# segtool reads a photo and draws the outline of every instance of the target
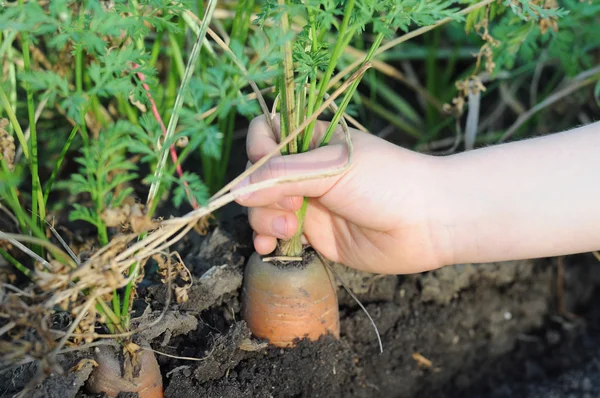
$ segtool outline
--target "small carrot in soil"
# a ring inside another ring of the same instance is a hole
[[[138,350],[136,353],[131,365],[134,374],[127,376],[125,375],[130,372],[123,370],[123,362],[114,347],[106,346],[99,346],[96,352],[96,361],[98,365],[94,370],[89,378],[87,387],[90,392],[95,393],[105,393],[109,398],[117,397],[121,392],[130,393],[138,393],[139,398],[163,398],[163,388],[162,377],[158,363],[153,352],[145,350]]]
[[[256,252],[251,256],[245,270],[243,293],[243,316],[254,336],[268,340],[272,344],[279,347],[289,347],[294,345],[297,340],[305,338],[316,341],[321,335],[330,334],[339,339],[339,314],[336,290],[326,269],[313,252],[307,252],[302,262],[265,262]]]

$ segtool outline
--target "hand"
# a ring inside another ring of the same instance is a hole
[[[437,175],[435,158],[405,150],[375,136],[351,128],[351,135],[354,146],[354,158],[350,168],[342,174],[333,177],[283,184],[251,194],[236,201],[240,204],[249,207],[249,221],[255,232],[254,245],[257,252],[266,255],[276,249],[277,239],[290,239],[297,230],[298,222],[295,212],[300,209],[304,197],[310,198],[304,226],[303,243],[308,243],[328,259],[354,268],[377,273],[415,273],[436,268],[448,262],[446,255],[448,247],[432,221],[440,209],[431,208],[436,204],[435,180]],[[238,187],[282,176],[290,176],[334,169],[345,164],[347,160],[347,149],[341,127],[336,131],[329,145],[315,149],[315,142],[319,142],[329,123],[318,121],[313,139],[313,149],[306,153],[274,157],[245,180]],[[247,140],[248,167],[273,150],[279,141],[278,132],[272,133],[264,117],[257,117],[250,125]]]

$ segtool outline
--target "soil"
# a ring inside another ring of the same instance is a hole
[[[564,258],[564,278],[557,280],[557,259],[547,259],[473,265],[458,265],[423,274],[404,276],[379,276],[351,270],[336,264],[336,270],[365,306],[381,333],[384,351],[380,353],[374,329],[366,315],[342,287],[338,288],[341,319],[341,339],[326,336],[315,342],[301,341],[295,349],[272,348],[254,338],[241,318],[239,297],[245,261],[251,253],[251,232],[244,214],[225,218],[204,237],[192,233],[177,246],[195,279],[187,303],[171,304],[158,325],[143,331],[138,338],[149,342],[153,349],[168,354],[202,359],[194,362],[157,355],[162,371],[166,397],[428,397],[513,397],[594,397],[600,395],[600,347],[596,337],[600,328],[600,310],[592,305],[600,296],[600,270],[591,254]],[[91,369],[85,363],[80,370],[50,377],[25,397],[91,397],[83,387]],[[149,323],[162,313],[167,296],[165,287],[157,283],[150,283],[140,291],[140,298],[135,306],[139,324]],[[35,366],[29,364],[0,374],[0,393],[7,398],[19,391],[35,375]],[[61,358],[61,364],[66,371],[83,359],[92,357],[91,350]],[[562,281],[565,290],[559,297],[557,288]]]

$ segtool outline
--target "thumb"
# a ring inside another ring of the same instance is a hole
[[[282,177],[299,177],[320,172],[326,172],[343,166],[347,161],[347,149],[341,145],[332,145],[315,149],[304,153],[274,157],[269,160],[235,187],[234,191],[249,185]],[[241,197],[236,200],[239,204],[249,207],[258,207],[265,206],[278,202],[285,197],[320,197],[327,193],[341,178],[342,174],[331,177],[316,178],[308,180],[282,183],[270,188],[263,189]]]

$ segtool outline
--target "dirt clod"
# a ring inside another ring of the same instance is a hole
[[[164,334],[164,336],[160,344],[162,346],[166,346],[169,342],[171,337],[188,334],[192,330],[196,329],[198,322],[197,318],[184,312],[169,311],[164,314],[158,323],[148,328],[147,327],[158,319],[163,311],[154,311],[148,306],[141,317],[132,320],[132,329],[141,329],[136,336],[144,341],[151,341]]]

